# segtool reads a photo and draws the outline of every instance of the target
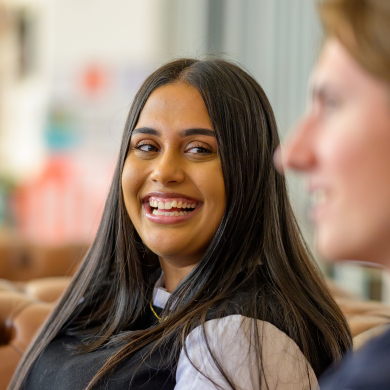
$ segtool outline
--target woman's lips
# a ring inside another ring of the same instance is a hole
[[[318,223],[321,218],[326,214],[328,206],[328,198],[329,198],[328,194],[325,190],[321,189],[317,189],[317,190],[312,192],[311,195],[311,206],[309,212],[310,219],[315,223]]]
[[[167,197],[150,195],[144,198],[143,207],[147,218],[155,223],[168,224],[179,223],[187,220],[193,217],[200,209],[203,204],[193,199],[181,197],[173,197],[171,196]]]

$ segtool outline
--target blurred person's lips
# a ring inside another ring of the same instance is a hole
[[[310,195],[310,206],[309,215],[310,219],[314,222],[318,222],[329,210],[329,193],[330,195],[329,187],[324,183],[317,180],[311,179],[307,179],[307,191]]]

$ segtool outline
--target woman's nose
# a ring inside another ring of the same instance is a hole
[[[162,154],[156,159],[155,158],[153,169],[150,175],[151,180],[159,183],[164,186],[181,183],[185,180],[184,163],[176,154],[168,151],[167,151]]]
[[[286,141],[282,148],[279,146],[275,152],[274,159],[275,166],[280,173],[284,172],[287,168],[298,171],[306,171],[312,168],[315,163],[314,140],[314,132],[312,128],[313,122],[310,117],[304,117],[297,125],[294,131]]]

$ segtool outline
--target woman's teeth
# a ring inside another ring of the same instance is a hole
[[[149,205],[154,208],[158,208],[160,210],[169,210],[173,208],[189,208],[194,209],[196,206],[196,204],[187,203],[180,201],[178,202],[175,200],[171,202],[169,201],[165,202],[153,200],[152,199],[149,201]]]
[[[149,204],[152,209],[152,215],[169,216],[177,216],[175,217],[186,215],[193,211],[197,206],[197,204],[175,199],[170,201],[161,199],[151,198],[149,200]],[[177,210],[179,209],[188,209],[186,210]],[[164,211],[166,210],[172,210],[170,211]]]
[[[314,205],[318,205],[322,204],[326,201],[327,197],[327,195],[325,191],[323,190],[318,190],[314,192],[311,195],[310,199],[312,204]]]
[[[179,211],[169,212],[161,212],[155,209],[154,209],[152,213],[153,215],[157,215],[174,216],[179,216],[186,215],[190,212],[186,211],[182,211],[178,212]]]

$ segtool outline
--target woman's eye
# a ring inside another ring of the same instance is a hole
[[[330,109],[334,109],[338,107],[338,102],[336,100],[332,100],[330,99],[326,101],[324,105],[325,105],[326,108]]]
[[[198,145],[197,146],[193,146],[186,150],[186,153],[201,154],[211,154],[212,152],[212,150],[204,146]]]
[[[135,149],[139,150],[143,152],[154,152],[158,151],[157,147],[151,144],[143,143],[144,144],[139,144],[135,146]]]

